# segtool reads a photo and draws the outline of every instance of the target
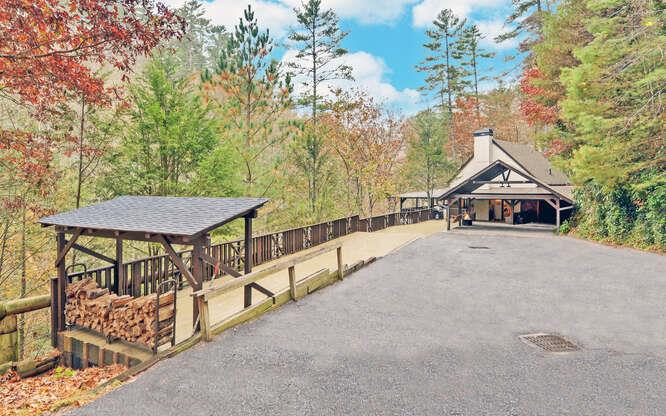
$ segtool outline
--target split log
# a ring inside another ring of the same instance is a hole
[[[175,326],[173,319],[175,295],[171,292],[160,296],[159,317],[157,313],[158,308],[156,294],[135,298],[128,295],[120,296],[110,293],[105,289],[100,289],[92,279],[84,279],[70,285],[67,289],[67,302],[65,308],[65,316],[69,323],[94,330],[108,337],[118,338],[152,347],[158,339],[171,337]]]

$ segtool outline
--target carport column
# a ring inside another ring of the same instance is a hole
[[[451,223],[450,225],[451,219],[451,205],[449,202],[446,206],[447,216],[447,231],[450,231],[451,229]]]
[[[247,274],[251,273],[252,269],[253,261],[252,227],[252,219],[256,218],[257,214],[256,210],[244,217],[245,223],[245,228],[244,245],[245,249],[244,268],[244,273]],[[244,288],[244,307],[249,307],[252,303],[252,286],[246,285]]]
[[[556,224],[557,230],[555,230],[559,233],[561,219],[560,216],[560,200],[559,197],[556,201]]]

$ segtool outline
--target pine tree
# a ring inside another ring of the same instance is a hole
[[[189,0],[174,12],[181,17],[187,25],[187,31],[182,38],[170,41],[167,47],[173,50],[173,54],[182,72],[188,75],[196,71],[200,71],[213,64],[215,59],[219,56],[221,48],[225,47],[229,36],[224,27],[211,24],[211,20],[205,17],[205,11],[201,0]]]
[[[288,37],[297,48],[296,60],[287,63],[294,75],[304,75],[303,84],[306,90],[299,99],[300,104],[311,108],[311,125],[306,127],[298,137],[293,150],[296,165],[308,179],[308,187],[309,203],[312,213],[316,212],[329,157],[317,116],[322,98],[320,88],[326,81],[339,80],[353,80],[351,67],[340,62],[340,58],[348,52],[340,46],[341,42],[349,34],[339,28],[338,18],[332,9],[322,10],[321,0],[308,0],[307,3],[302,3],[301,7],[294,10],[298,23],[298,28],[292,30]]]
[[[430,53],[421,64],[416,67],[417,71],[426,73],[426,85],[420,88],[421,91],[434,93],[439,99],[440,112],[447,111],[450,121],[453,111],[455,96],[461,92],[463,86],[461,82],[463,73],[454,58],[456,41],[465,23],[464,19],[457,18],[450,9],[444,9],[438,14],[437,18],[433,21],[434,29],[427,29],[426,34],[430,40],[423,45]],[[455,138],[452,133],[452,157],[456,159]]]
[[[226,48],[222,52],[213,71],[205,70],[202,77],[211,96],[224,110],[227,122],[224,126],[230,140],[235,140],[234,146],[242,162],[244,172],[245,194],[250,195],[265,195],[274,182],[271,165],[276,161],[267,160],[272,147],[283,142],[287,135],[287,130],[276,128],[282,115],[292,104],[290,97],[292,91],[290,75],[283,73],[281,64],[270,57],[274,44],[268,30],[261,31],[252,8],[248,6],[230,38]],[[215,90],[218,87],[222,88],[218,95]],[[261,189],[255,189],[261,184]]]
[[[300,100],[302,104],[310,106],[313,122],[316,126],[318,105],[321,99],[319,88],[322,83],[333,80],[353,80],[351,67],[339,62],[339,58],[348,53],[341,45],[342,40],[349,34],[339,28],[338,18],[332,9],[322,10],[321,5],[321,0],[309,0],[299,8],[294,10],[299,26],[288,35],[289,39],[296,44],[298,50],[295,61],[288,63],[294,75],[304,75],[307,80],[303,82],[308,91],[303,94]]]
[[[468,85],[472,88],[475,100],[477,118],[480,118],[479,82],[489,80],[488,76],[479,76],[479,65],[481,60],[493,58],[496,54],[484,50],[480,45],[480,40],[484,38],[477,25],[473,24],[464,28],[456,44],[455,57],[461,60],[461,64],[465,71],[464,75],[472,77],[470,81],[465,80],[463,85]]]
[[[534,44],[539,40],[542,30],[544,12],[548,10],[550,5],[547,0],[512,0],[513,7],[513,11],[506,19],[505,24],[513,28],[493,39],[497,42],[502,42],[516,38],[522,35],[526,35],[526,38],[520,43],[519,50],[523,52],[529,51]]]

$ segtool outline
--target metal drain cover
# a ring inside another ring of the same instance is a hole
[[[473,249],[482,249],[486,250],[491,248],[488,247],[486,246],[468,246],[468,248]]]
[[[536,334],[529,334],[520,336],[520,339],[528,343],[538,347],[548,352],[557,352],[555,353],[578,351],[580,347],[559,335],[543,333],[538,333]]]

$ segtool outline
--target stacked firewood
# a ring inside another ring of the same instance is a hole
[[[68,285],[66,289],[67,302],[65,309],[65,316],[68,323],[93,330],[111,338],[118,338],[131,342],[142,344],[152,348],[155,344],[156,339],[160,339],[159,346],[171,337],[174,326],[174,292],[169,292],[160,296],[159,316],[157,316],[157,295],[153,294],[136,298],[127,295],[119,296],[99,287],[94,280],[87,278]]]

